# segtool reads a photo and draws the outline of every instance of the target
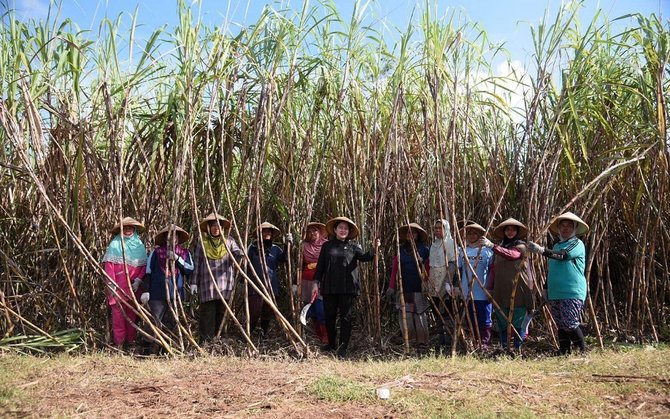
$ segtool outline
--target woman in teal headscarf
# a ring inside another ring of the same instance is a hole
[[[141,291],[141,283],[146,271],[146,262],[147,258],[146,249],[138,234],[144,230],[144,226],[138,221],[130,217],[126,217],[110,231],[114,237],[110,243],[103,258],[104,269],[107,274],[107,284],[109,288],[108,297],[108,303],[111,307],[113,340],[116,347],[121,347],[125,343],[134,343],[136,336],[136,330],[135,323],[137,315],[134,309],[138,296]]]

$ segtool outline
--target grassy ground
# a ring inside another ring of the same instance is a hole
[[[481,360],[474,357],[405,359],[390,361],[339,361],[323,355],[301,361],[247,359],[217,356],[173,359],[156,358],[142,359],[106,353],[79,356],[65,355],[46,358],[7,354],[0,357],[0,416],[16,415],[55,416],[197,416],[344,417],[482,417],[493,416],[516,417],[561,416],[670,416],[670,348],[634,347],[591,352],[584,356],[579,356],[531,360],[502,358],[495,360]],[[389,400],[378,399],[375,392],[380,387],[390,388]]]

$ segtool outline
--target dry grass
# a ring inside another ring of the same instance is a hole
[[[398,417],[402,416],[435,417],[451,416],[466,417],[499,416],[531,417],[540,416],[670,416],[670,373],[667,368],[670,349],[646,347],[623,351],[590,352],[587,356],[536,360],[504,359],[483,361],[472,357],[445,358],[435,357],[396,361],[339,361],[321,356],[300,362],[268,361],[230,357],[215,357],[164,359],[143,359],[99,353],[79,356],[66,355],[49,358],[9,355],[0,358],[0,415],[75,416],[199,416],[203,415],[226,416],[315,417]],[[375,398],[375,387],[390,387],[391,398],[385,401]]]

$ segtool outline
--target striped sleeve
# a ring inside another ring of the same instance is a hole
[[[543,255],[549,258],[562,261],[574,259],[580,256],[581,254],[578,247],[580,242],[577,240],[573,240],[568,246],[560,250],[556,251],[552,249],[545,249]]]

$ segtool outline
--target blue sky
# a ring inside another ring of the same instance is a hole
[[[437,6],[439,17],[456,10],[463,18],[480,23],[494,42],[503,41],[512,54],[512,59],[523,61],[531,48],[530,25],[537,25],[547,10],[552,17],[561,5],[561,0],[432,0],[428,3]],[[123,15],[128,23],[134,10],[138,8],[139,36],[146,35],[162,25],[175,26],[177,17],[177,0],[62,0],[61,17],[69,17],[82,29],[97,31],[100,20],[105,16],[113,18]],[[201,0],[196,2],[186,1],[199,9],[204,22],[217,25],[227,22],[233,29],[237,25],[249,25],[256,21],[264,5],[269,3],[278,8],[282,6],[298,10],[302,7],[302,0],[276,2],[257,0]],[[426,7],[426,1],[374,0],[369,2],[366,12],[375,25],[385,25],[389,30],[386,35],[391,39],[397,35],[394,26],[404,31],[409,22],[412,11],[416,10],[414,19],[419,19],[422,9]],[[584,23],[590,21],[598,8],[611,18],[637,12],[659,14],[667,20],[670,9],[670,0],[587,0],[579,15]],[[0,0],[0,7],[10,7],[18,11],[20,18],[45,18],[48,8],[48,0]],[[354,0],[334,0],[337,9],[347,21],[353,9]],[[312,5],[319,4],[311,0]]]

